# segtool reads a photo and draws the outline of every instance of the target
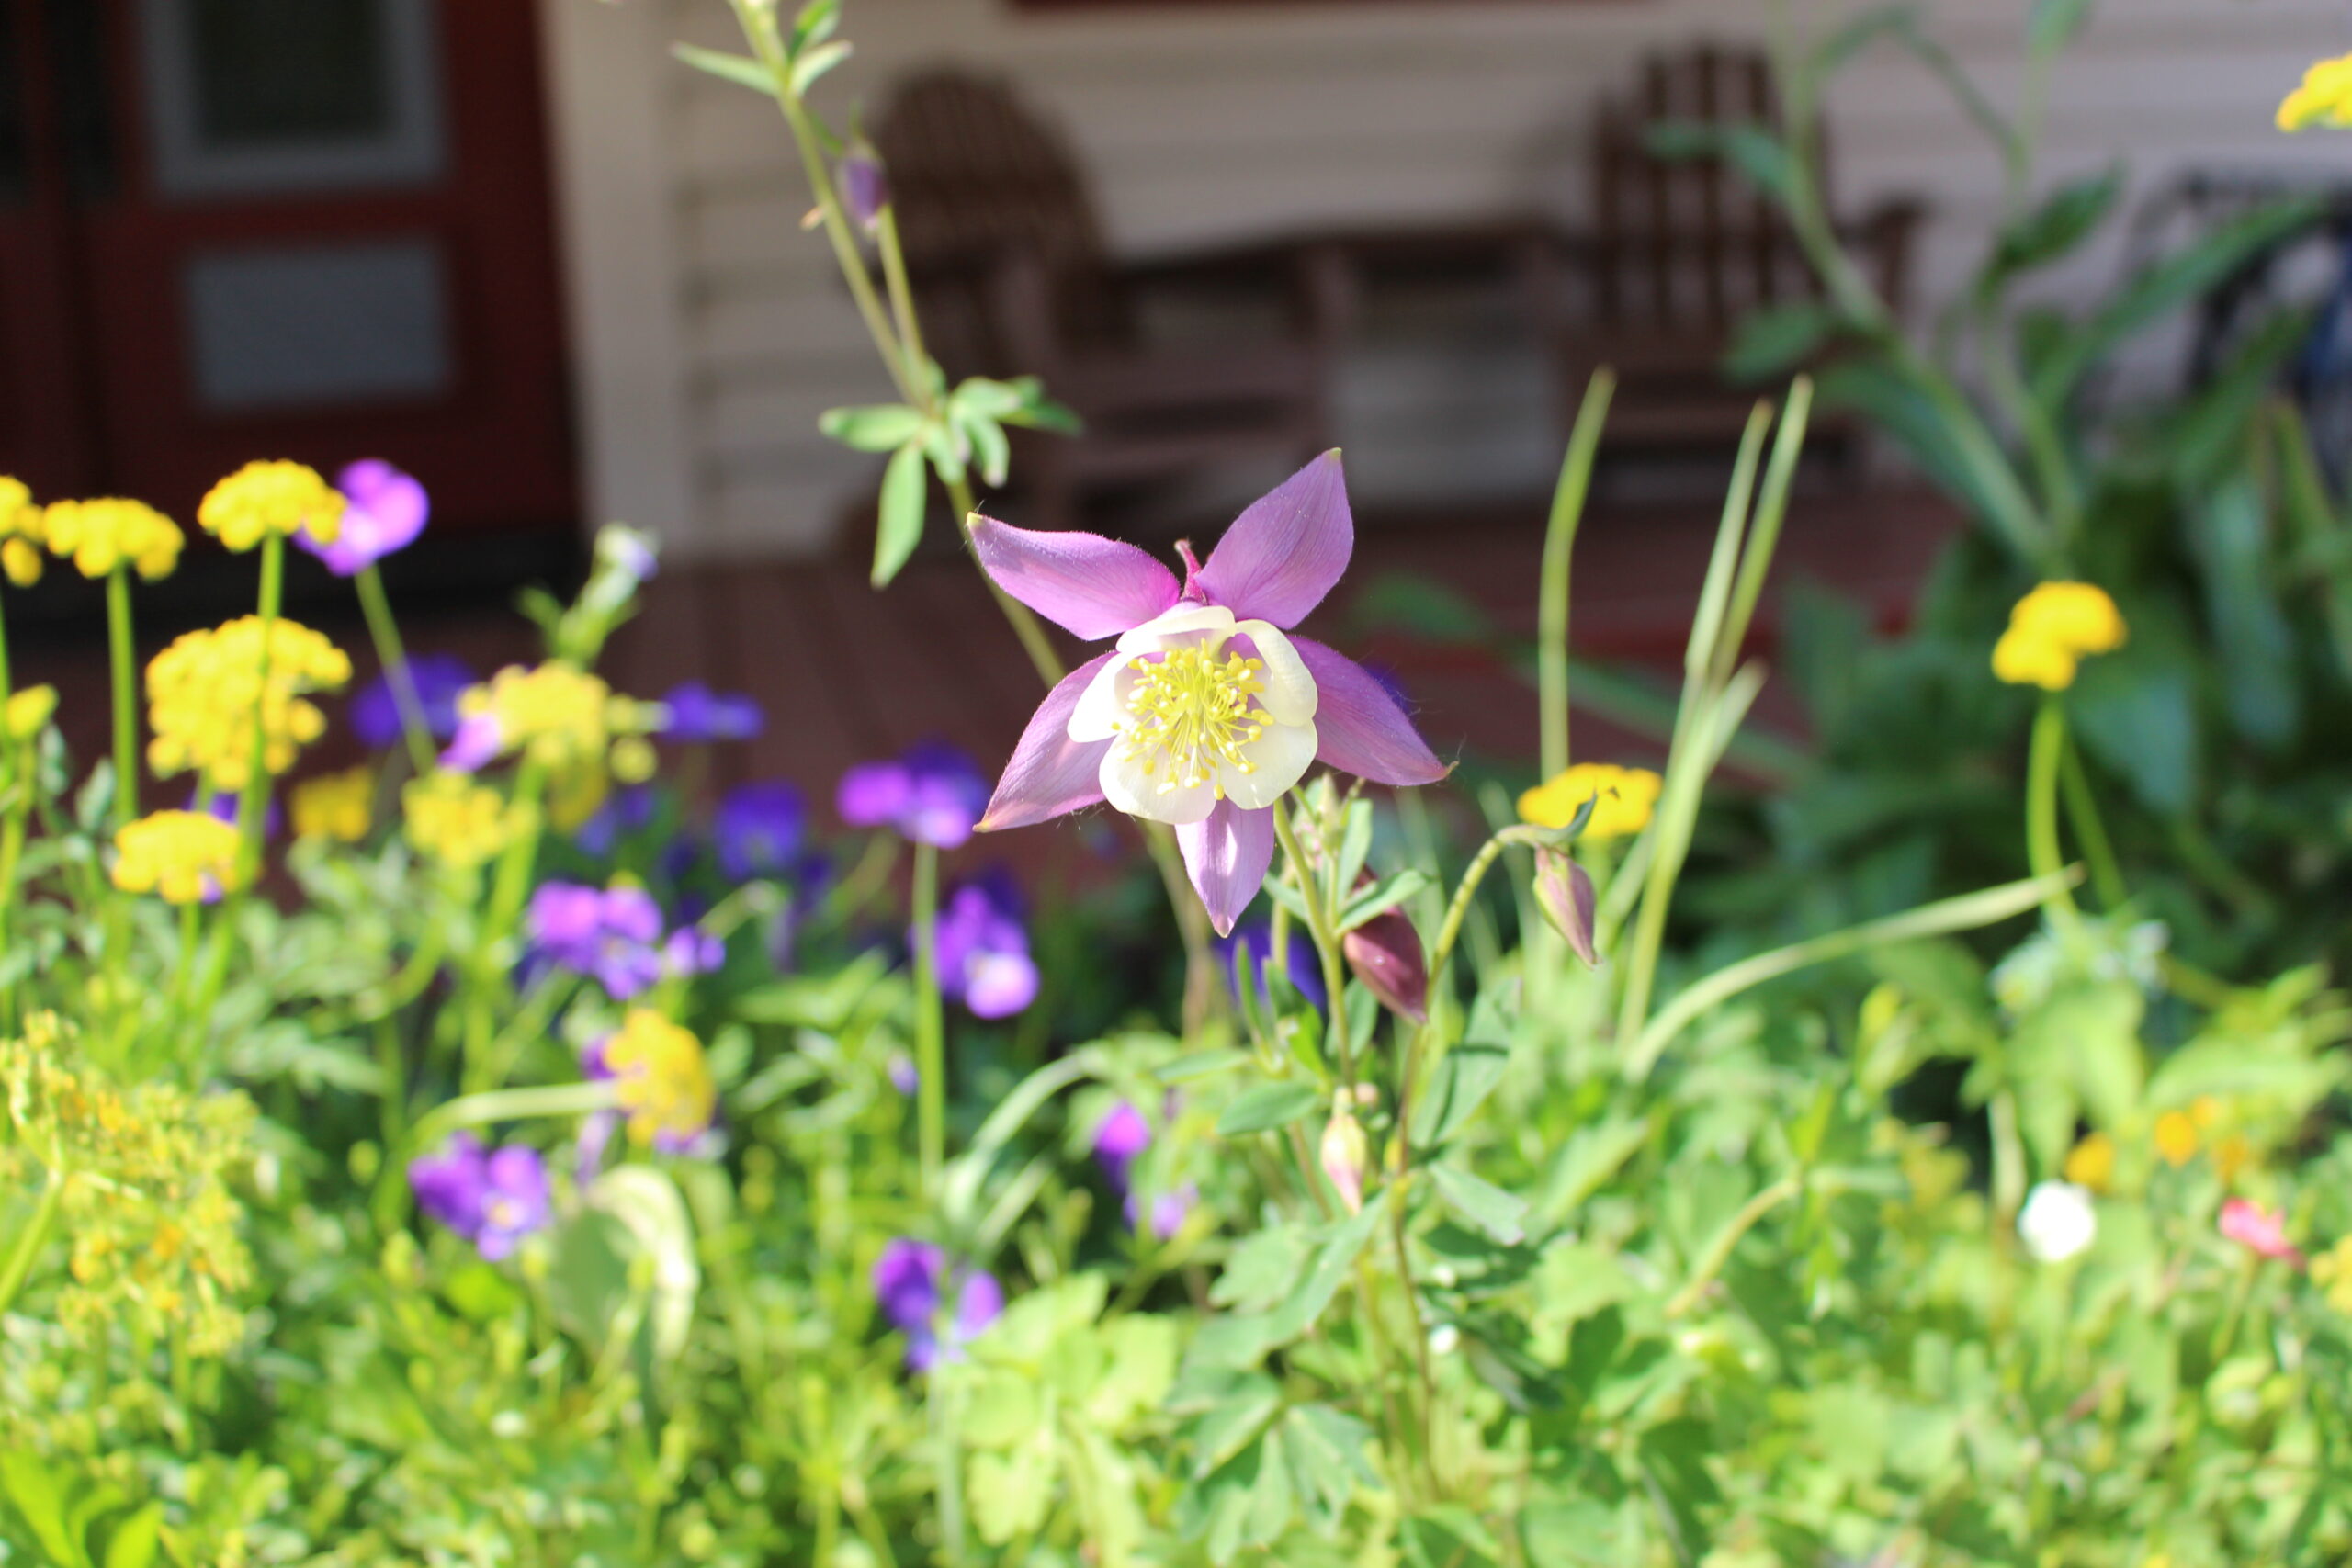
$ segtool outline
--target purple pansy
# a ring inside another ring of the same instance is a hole
[[[662,944],[661,964],[663,974],[673,976],[688,976],[715,971],[724,965],[725,947],[720,938],[694,925],[685,925],[673,931]]]
[[[765,782],[739,786],[724,796],[714,817],[713,829],[719,871],[729,879],[737,882],[780,875],[790,870],[800,852],[806,831],[807,809],[801,791],[786,782]]]
[[[427,654],[410,659],[408,666],[429,733],[443,739],[454,735],[458,724],[457,709],[459,694],[478,678],[464,660],[445,654]],[[402,726],[399,706],[387,677],[381,673],[355,694],[348,711],[355,732],[370,749],[388,749],[401,740]]]
[[[957,749],[937,742],[925,742],[910,749],[897,761],[860,764],[844,773],[837,788],[836,807],[842,820],[852,827],[891,827],[910,840],[945,850],[967,841],[988,802],[989,785],[971,758]]]
[[[472,1135],[459,1132],[438,1156],[422,1156],[409,1163],[408,1179],[421,1210],[471,1243],[485,1259],[494,1261],[510,1256],[522,1237],[547,1225],[550,1218],[549,1185],[544,1164],[537,1151],[516,1145],[488,1152]]]
[[[1272,1009],[1270,971],[1272,947],[1271,922],[1252,919],[1216,943],[1226,963],[1228,987],[1238,1001],[1240,994],[1240,953],[1247,950],[1258,985],[1260,1003]],[[1327,1006],[1327,995],[1319,970],[1319,959],[1308,935],[1296,925],[1291,927],[1287,947],[1289,982],[1317,1012]]]
[[[1196,1190],[1191,1184],[1148,1201],[1134,1181],[1134,1166],[1149,1148],[1154,1139],[1148,1122],[1133,1103],[1121,1100],[1096,1129],[1091,1153],[1108,1185],[1123,1201],[1123,1211],[1130,1225],[1141,1229],[1148,1224],[1158,1239],[1168,1240],[1180,1229],[1196,1200]]]
[[[660,733],[669,740],[690,743],[748,739],[761,735],[764,727],[763,712],[757,702],[747,694],[718,694],[701,681],[689,681],[675,687],[661,700],[665,716]]]
[[[946,1361],[962,1359],[963,1347],[987,1329],[1001,1314],[1005,1301],[999,1282],[986,1270],[957,1265],[951,1273],[944,1252],[937,1246],[903,1237],[888,1242],[874,1267],[872,1281],[876,1298],[886,1318],[908,1338],[907,1365],[921,1372]],[[953,1287],[956,1302],[951,1320],[940,1323],[943,1283]]]
[[[424,489],[417,479],[381,459],[364,459],[345,467],[338,477],[337,487],[345,499],[345,506],[334,541],[322,545],[305,530],[292,536],[296,545],[320,559],[337,576],[350,577],[415,540],[429,517],[430,504]]]
[[[1026,1009],[1038,995],[1039,973],[1031,956],[1017,889],[1001,868],[995,868],[956,887],[944,900],[936,923],[934,964],[942,993],[983,1019],[1007,1018]]]
[[[625,1000],[641,993],[662,979],[664,971],[663,922],[661,908],[643,888],[623,884],[607,889],[552,880],[534,892],[526,925],[534,952],[555,966],[594,977],[614,998]]]
[[[1173,825],[1193,882],[1220,935],[1229,932],[1260,887],[1272,859],[1274,803],[1317,761],[1378,784],[1410,786],[1436,782],[1446,773],[1387,689],[1354,661],[1317,641],[1287,633],[1339,582],[1352,552],[1352,524],[1338,453],[1322,457],[1244,511],[1203,564],[1183,545],[1184,581],[1136,547],[1085,532],[1035,532],[975,517],[970,535],[982,565],[1003,591],[1085,641],[1116,637],[1117,644],[1057,683],[1029,722],[980,821],[985,830],[1035,824],[1105,799],[1121,811]]]
[[[591,855],[601,857],[610,855],[623,836],[642,829],[652,821],[659,803],[655,792],[650,785],[630,785],[614,792],[571,835],[575,845]]]

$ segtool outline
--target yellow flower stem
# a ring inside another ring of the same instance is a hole
[[[520,824],[499,859],[473,964],[469,964],[465,1032],[463,1037],[464,1081],[470,1082],[485,1065],[492,1042],[492,993],[510,970],[501,966],[504,948],[527,897],[540,837],[542,799],[548,781],[547,765],[526,753],[517,769],[512,807]]]
[[[1542,568],[1539,615],[1539,675],[1542,776],[1548,781],[1568,768],[1570,757],[1568,635],[1573,546],[1580,526],[1602,432],[1615,387],[1614,375],[1604,367],[1592,377],[1571,435],[1549,514]]]
[[[5,1314],[26,1281],[57,1217],[71,1174],[59,1169],[50,1169],[44,1189],[32,1214],[18,1235],[4,1264],[0,1264],[0,1314]]]
[[[912,884],[913,955],[919,1158],[922,1190],[927,1198],[937,1193],[944,1170],[945,1138],[944,1019],[936,964],[936,929],[938,900],[938,850],[933,845],[919,842],[914,846]]]
[[[239,897],[254,883],[260,869],[269,782],[266,718],[274,639],[283,598],[285,536],[270,531],[262,540],[259,606],[260,637],[254,732],[246,777],[238,795]]]
[[[127,567],[119,563],[107,575],[107,589],[114,715],[114,820],[118,829],[130,824],[138,816],[138,743],[137,671]]]
[[[2130,893],[2104,823],[2079,750],[2069,737],[2062,760],[2061,784],[2068,818],[2083,848],[2091,883],[2102,905],[2110,912],[2129,903]]]
[[[429,773],[435,766],[435,753],[430,730],[396,621],[384,591],[377,566],[371,562],[355,574],[355,585],[371,637],[398,711],[411,762],[420,777]]]
[[[2045,694],[2034,723],[2030,758],[2027,799],[2027,851],[2030,868],[2037,878],[2061,878],[2064,866],[2058,829],[2059,774],[2066,739],[2063,707],[2056,694]],[[2068,941],[2079,941],[2083,934],[2081,916],[2069,887],[2063,879],[2052,882],[2047,905],[2053,925]]]

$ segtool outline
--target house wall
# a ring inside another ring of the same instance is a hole
[[[1754,39],[1770,25],[1769,0],[1385,0],[1381,3],[1015,13],[1003,0],[850,0],[844,30],[858,51],[821,91],[837,117],[911,67],[956,60],[1005,72],[1066,129],[1092,175],[1114,247],[1144,254],[1321,224],[1428,221],[1540,208],[1574,217],[1582,200],[1582,135],[1595,96],[1632,78],[1645,52],[1698,38]],[[616,244],[632,259],[622,266],[575,254],[574,267],[598,276],[582,313],[643,312],[633,327],[587,322],[587,425],[602,494],[681,507],[658,522],[694,552],[752,556],[819,549],[875,475],[872,461],[832,446],[814,428],[823,408],[884,397],[884,381],[820,242],[798,227],[808,198],[773,107],[747,92],[614,42],[619,27],[726,48],[734,40],[720,0],[670,0],[616,7],[548,0],[558,41],[599,22],[605,48],[572,62],[566,189],[574,247]],[[2049,113],[2044,173],[2054,179],[2127,158],[2142,192],[2183,168],[2352,170],[2352,141],[2278,136],[2269,121],[2276,101],[2312,58],[2352,47],[2352,17],[2339,0],[2109,0],[2061,73]],[[1358,492],[1373,500],[1541,487],[1555,454],[1541,367],[1507,320],[1363,351],[1342,376],[1340,423]],[[1917,191],[1935,208],[1921,254],[1925,299],[1940,299],[1974,261],[2002,206],[1999,162],[1917,62],[1883,46],[1841,76],[1829,103],[1842,206]],[[1932,31],[2006,104],[2020,88],[2024,0],[1944,0],[1928,6]],[[2056,299],[2080,298],[2111,281],[2122,261],[2120,237],[2042,285]],[[596,203],[614,151],[632,196]],[[598,333],[636,350],[599,360]]]

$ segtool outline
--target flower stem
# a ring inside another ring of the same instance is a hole
[[[2037,878],[2059,878],[2064,868],[2058,830],[2058,797],[2061,763],[2066,742],[2064,711],[2055,694],[2045,694],[2036,716],[2030,756],[2027,803],[2027,850],[2030,868]],[[2081,938],[2083,928],[2080,913],[2069,887],[2062,878],[2052,887],[2048,906],[2054,925],[2070,940]]]
[[[127,568],[119,563],[107,574],[107,606],[113,696],[115,784],[114,817],[117,829],[128,825],[136,818],[138,803],[138,725],[135,650]]]
[[[922,1190],[928,1195],[937,1192],[944,1165],[946,1097],[943,1007],[936,967],[936,929],[938,897],[937,848],[918,842],[913,856],[913,961],[916,994],[915,1042],[917,1061],[918,1134]]]
[[[1568,637],[1572,555],[1590,485],[1599,443],[1616,385],[1612,372],[1604,367],[1592,377],[1570,439],[1551,508],[1543,558],[1539,618],[1539,670],[1542,774],[1546,780],[1555,777],[1570,765]]]
[[[537,853],[543,813],[540,808],[548,780],[547,765],[526,754],[516,772],[513,808],[519,819],[519,827],[502,852],[469,975],[465,1037],[466,1082],[482,1070],[492,1045],[492,988],[500,975],[493,967],[521,913]]]
[[[398,711],[411,762],[420,777],[431,772],[435,764],[435,751],[429,725],[395,619],[383,588],[378,566],[371,562],[359,570],[354,581],[368,629]]]
[[[33,1213],[0,1269],[0,1314],[4,1315],[25,1282],[55,1221],[70,1175],[52,1168]]]
[[[1338,1062],[1342,1090],[1351,1101],[1356,1080],[1352,1046],[1344,996],[1345,974],[1335,920],[1327,901],[1323,884],[1303,850],[1285,804],[1278,800],[1272,807],[1275,829],[1305,903],[1309,934],[1319,958],[1325,987],[1328,1016],[1327,1055]]]

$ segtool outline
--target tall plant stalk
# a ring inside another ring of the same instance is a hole
[[[1552,779],[1569,767],[1570,754],[1568,632],[1571,610],[1571,574],[1574,545],[1585,510],[1600,444],[1615,389],[1614,373],[1604,367],[1592,377],[1574,426],[1550,509],[1542,569],[1539,612],[1540,760],[1543,777]]]
[[[138,746],[137,664],[127,565],[118,563],[107,575],[107,592],[113,716],[113,753],[115,768],[113,819],[117,829],[129,825],[138,815]]]

